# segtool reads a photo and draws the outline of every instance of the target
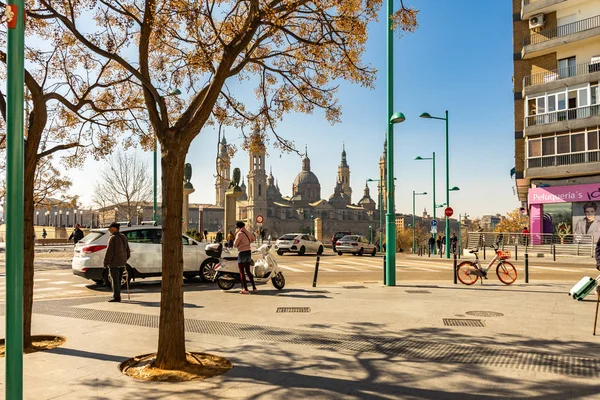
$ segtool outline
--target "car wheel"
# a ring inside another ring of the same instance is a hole
[[[301,256],[305,255],[306,251],[306,248],[303,246],[302,246],[299,251],[298,254]]]
[[[376,248],[373,248],[373,250],[371,254],[372,257],[376,256]]]
[[[358,253],[358,256],[362,256],[364,254],[364,250],[365,249],[361,248]]]
[[[277,251],[277,253],[279,256],[283,256],[284,254],[284,252],[282,251]]]
[[[338,255],[341,256],[344,254],[342,252],[338,252]]]
[[[319,256],[323,254],[324,249],[323,246],[320,246],[317,252],[317,256],[318,254]]]
[[[203,282],[213,282],[216,272],[216,267],[219,263],[217,259],[206,259],[202,264],[200,268],[199,274],[200,278]]]

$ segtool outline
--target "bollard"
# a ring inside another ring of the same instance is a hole
[[[386,275],[385,271],[386,261],[386,256],[384,253],[383,262],[383,281],[384,287],[386,284]]]
[[[483,259],[486,260],[486,247],[484,244],[483,249]]]
[[[320,260],[320,256],[317,256],[316,261],[315,269],[314,274],[312,287],[316,287],[318,275],[319,264]]]
[[[552,245],[552,251],[553,257],[553,261],[556,261],[556,249],[555,245]]]
[[[457,255],[455,252],[453,259],[454,257],[453,268],[453,280],[454,284],[457,284]]]
[[[581,255],[580,254],[579,249],[580,251],[580,244],[578,241],[577,246],[577,256]]]
[[[529,283],[529,262],[528,253],[525,253],[524,258],[525,256],[525,283]]]
[[[515,261],[518,261],[518,245],[515,245]]]

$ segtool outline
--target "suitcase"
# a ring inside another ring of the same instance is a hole
[[[595,279],[588,276],[583,278],[570,289],[569,295],[573,297],[573,299],[581,300],[586,297],[589,293],[595,289],[598,284],[598,278]]]

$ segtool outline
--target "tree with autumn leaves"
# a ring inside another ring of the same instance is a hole
[[[186,364],[182,277],[183,273],[181,233],[184,163],[190,144],[199,135],[214,125],[232,126],[244,132],[275,135],[277,145],[289,148],[293,145],[278,134],[276,127],[286,113],[323,111],[326,119],[332,123],[340,121],[341,107],[336,97],[339,81],[343,80],[369,88],[373,88],[376,70],[362,61],[366,46],[368,23],[376,21],[383,0],[211,0],[194,2],[174,0],[34,0],[30,17],[43,22],[45,31],[83,47],[98,59],[109,62],[111,67],[106,73],[114,80],[126,74],[132,83],[130,96],[134,99],[131,114],[148,123],[143,128],[156,137],[161,146],[163,238],[161,295],[158,350],[154,367],[177,370]],[[401,7],[393,17],[399,31],[412,31],[416,25],[416,10],[405,7],[400,0]],[[246,103],[238,99],[239,85],[254,85],[256,101]],[[165,96],[173,88],[179,88],[185,95],[179,97]]]

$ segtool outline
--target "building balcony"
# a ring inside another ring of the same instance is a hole
[[[562,87],[578,85],[584,83],[598,81],[600,80],[600,59],[593,62],[580,64],[574,66],[556,69],[524,77],[523,82],[523,95],[525,96],[534,93],[551,91]]]
[[[568,0],[522,0],[521,17],[523,19],[528,19],[535,14],[553,12],[551,11],[556,11],[556,6],[567,1]]]
[[[525,122],[525,136],[534,135],[552,132],[579,129],[591,126],[600,125],[600,104],[590,106],[575,108],[526,117]]]
[[[521,59],[527,59],[540,56],[555,51],[557,47],[567,45],[574,42],[586,40],[594,37],[600,35],[600,15],[592,17],[535,33],[525,37],[523,41],[523,48],[521,52]]]
[[[598,173],[600,166],[600,150],[591,151],[548,156],[527,159],[527,165],[526,176],[528,179],[553,178],[568,176],[587,175],[593,175]]]

